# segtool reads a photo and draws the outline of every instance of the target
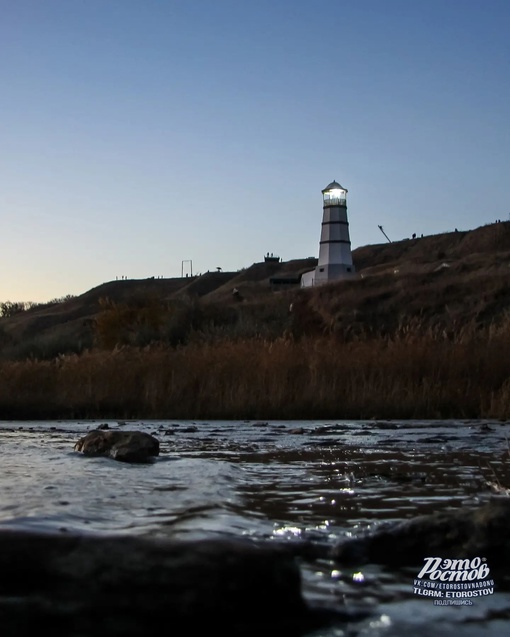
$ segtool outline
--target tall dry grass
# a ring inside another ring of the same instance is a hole
[[[276,339],[272,341],[255,338],[214,342],[192,342],[183,347],[153,346],[144,348],[122,347],[111,351],[91,350],[79,355],[62,356],[52,361],[4,362],[0,364],[0,418],[156,418],[211,419],[412,418],[510,418],[510,322],[480,332],[473,328],[459,332],[455,339],[432,331],[418,336],[416,330],[403,327],[392,337],[343,341],[331,336]]]

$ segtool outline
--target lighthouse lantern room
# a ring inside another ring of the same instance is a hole
[[[341,205],[346,206],[346,199],[347,189],[342,188],[336,181],[332,181],[322,192],[324,205]]]

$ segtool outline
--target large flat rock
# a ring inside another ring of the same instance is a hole
[[[225,636],[299,635],[321,623],[324,618],[308,607],[302,596],[300,572],[294,557],[283,548],[249,541],[212,539],[198,542],[172,541],[135,537],[111,537],[23,532],[0,529],[0,622],[2,635],[17,637],[33,636],[45,631],[53,636],[78,637],[125,637],[144,636],[154,629],[165,634],[207,634],[213,631]]]

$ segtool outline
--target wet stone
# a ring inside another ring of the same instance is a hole
[[[139,463],[144,463],[148,462],[155,456],[159,456],[159,441],[152,435],[146,432],[134,431],[111,431],[95,430],[82,437],[74,446],[74,450],[82,453],[88,456],[103,456],[124,462]]]
[[[150,627],[178,625],[184,634],[209,634],[213,632],[232,637],[267,635],[301,635],[331,620],[331,614],[309,607],[302,596],[300,571],[292,555],[284,549],[240,540],[177,541],[130,537],[101,537],[63,533],[16,532],[0,530],[0,615],[2,634],[23,637],[49,631],[48,634],[70,637],[128,637],[147,635]]]
[[[425,546],[428,555],[444,555],[452,559],[462,559],[483,555],[495,568],[507,570],[510,566],[510,497],[495,497],[480,507],[471,507],[419,516],[397,523],[384,524],[377,530],[366,535],[340,542],[331,550],[331,557],[342,563],[359,565],[369,563],[375,563],[394,566],[419,566],[423,561]]]

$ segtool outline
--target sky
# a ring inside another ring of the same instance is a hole
[[[346,188],[351,248],[386,242],[379,224],[391,240],[474,228],[510,217],[510,0],[108,0],[0,0],[0,301],[45,302],[68,294],[79,295],[102,283],[120,278],[175,277],[217,270],[236,271],[263,260],[268,251],[286,261],[318,255],[322,213],[322,189],[334,179]]]

